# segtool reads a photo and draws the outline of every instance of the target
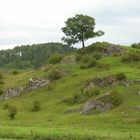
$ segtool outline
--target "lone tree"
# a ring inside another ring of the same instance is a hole
[[[62,30],[66,36],[67,37],[63,37],[62,40],[70,46],[73,44],[80,42],[82,42],[82,46],[85,47],[85,40],[88,40],[89,38],[93,38],[102,36],[104,33],[102,30],[97,31],[93,31],[95,30],[95,19],[91,17],[86,15],[78,14],[79,15],[75,15],[75,17],[70,18],[65,22],[66,26],[62,28]]]

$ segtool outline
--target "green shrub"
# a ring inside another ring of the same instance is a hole
[[[101,58],[101,54],[99,53],[94,53],[93,56],[96,60],[100,60]]]
[[[62,56],[58,54],[54,54],[56,55],[51,56],[48,61],[50,64],[55,64],[59,63],[62,59]]]
[[[94,67],[97,63],[97,61],[93,58],[94,59],[89,59],[86,65],[87,69],[88,68]]]
[[[62,76],[60,71],[56,70],[53,70],[49,73],[48,78],[48,79],[52,80],[56,80],[61,78]]]
[[[122,102],[122,99],[118,92],[113,90],[113,92],[112,90],[108,96],[105,96],[99,99],[105,103],[110,103],[115,107],[119,106]]]
[[[122,72],[117,74],[116,75],[117,80],[126,80],[127,79],[127,75],[126,77],[125,73]]]
[[[19,71],[16,70],[12,71],[13,76],[14,75],[17,75],[19,73],[17,72]]]
[[[0,91],[0,97],[3,93],[3,90],[1,88]]]
[[[140,49],[140,43],[135,43],[130,46],[133,48]]]
[[[0,80],[0,85],[2,85],[6,83],[2,80]]]
[[[136,61],[136,62],[140,61],[140,52],[135,52],[137,51],[133,52],[129,52],[123,56],[122,55],[122,60],[123,62],[127,62]]]
[[[14,119],[17,113],[17,108],[14,106],[8,106],[8,115],[12,121]]]
[[[32,111],[32,112],[36,112],[40,110],[41,109],[40,106],[40,102],[36,100],[36,101],[33,102]]]
[[[8,109],[9,105],[10,104],[6,103],[3,105],[3,109]]]

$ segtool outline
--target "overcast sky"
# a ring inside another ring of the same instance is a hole
[[[76,14],[83,14],[91,16],[96,19],[96,30],[101,29],[105,31],[105,35],[97,39],[91,39],[85,43],[89,44],[96,41],[108,41],[114,43],[127,45],[136,42],[140,42],[140,0],[0,0],[0,49],[4,49],[11,48],[18,45],[27,44],[41,43],[48,42],[56,42],[56,41],[60,42],[63,35],[60,29],[64,26],[64,22],[68,18],[73,16]],[[81,45],[79,44],[76,46],[78,47]]]

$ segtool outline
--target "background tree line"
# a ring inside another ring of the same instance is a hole
[[[35,68],[39,67],[44,64],[47,63],[50,56],[56,53],[56,54],[60,54],[63,55],[63,54],[71,52],[75,50],[75,48],[70,47],[67,45],[66,45],[59,43],[47,43],[43,44],[39,44],[27,45],[18,46],[13,49],[5,50],[1,50],[0,53],[0,67],[3,68],[9,68],[24,69],[32,67]]]

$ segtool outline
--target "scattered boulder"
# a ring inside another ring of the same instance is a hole
[[[137,110],[140,111],[140,106],[139,107],[138,105]]]
[[[138,95],[140,95],[140,91],[138,91]]]

